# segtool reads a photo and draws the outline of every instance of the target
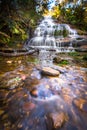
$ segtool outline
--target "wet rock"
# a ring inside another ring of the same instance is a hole
[[[0,110],[0,117],[4,112],[4,110]]]
[[[22,73],[21,78],[23,80],[27,79],[26,78],[26,75],[23,75]]]
[[[82,45],[80,47],[76,48],[76,51],[81,52],[87,52],[87,45]],[[85,43],[87,44],[87,42]]]
[[[74,99],[73,104],[74,102],[74,105],[82,111],[87,112],[87,101],[84,99],[80,98],[78,99]]]
[[[41,75],[39,71],[35,69],[31,74],[31,76],[37,78],[37,79],[41,79]]]
[[[50,129],[54,130],[57,130],[58,128],[62,128],[61,127],[65,122],[68,118],[65,113],[61,112],[59,113],[51,113],[48,115],[46,120],[48,128],[49,127],[53,127]]]
[[[66,68],[59,66],[53,65],[52,68],[60,72],[61,73],[66,73],[67,72]]]
[[[31,77],[27,77],[24,82],[24,86],[27,88],[28,88],[29,91],[32,91],[32,88],[36,88],[34,87],[39,84],[39,80],[36,78]]]
[[[26,102],[25,104],[24,102],[23,109],[25,111],[30,111],[34,109],[35,109],[36,105],[34,103],[30,102]]]
[[[60,58],[62,57],[54,57],[53,62],[58,64],[65,65],[69,64],[69,62],[72,62],[72,59],[68,57]]]
[[[43,75],[52,76],[59,76],[60,72],[56,70],[49,67],[43,67],[41,71],[41,72]]]
[[[4,114],[2,118],[2,120],[4,120],[8,119],[8,114]]]
[[[19,91],[18,93],[17,91],[15,95],[14,93],[14,98],[20,99],[23,98],[25,93],[23,91]]]
[[[37,89],[33,89],[30,93],[32,96],[37,97],[38,97],[38,90]]]
[[[64,94],[63,97],[65,102],[68,102],[66,103],[71,104],[72,100],[72,96],[70,95]]]
[[[0,101],[8,96],[9,92],[8,91],[0,90]],[[0,88],[1,88],[1,87],[0,86]]]
[[[59,57],[54,57],[53,60],[54,63],[60,63],[63,59]]]
[[[87,72],[87,68],[81,68],[81,70]]]
[[[9,89],[14,89],[18,87],[19,85],[23,85],[22,84],[21,78],[17,76],[18,77],[10,78],[9,76],[5,78],[4,77],[4,82],[2,82],[2,85],[6,87],[3,87]]]

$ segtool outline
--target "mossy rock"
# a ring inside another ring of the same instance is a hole
[[[69,64],[69,61],[65,59],[63,59],[59,57],[55,57],[53,60],[53,62],[59,65],[65,65]]]
[[[62,60],[62,58],[58,57],[54,57],[53,60],[54,63],[60,63]]]

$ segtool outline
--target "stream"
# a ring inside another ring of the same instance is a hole
[[[33,54],[32,56],[10,57],[6,58],[0,57],[0,130],[87,130],[87,61],[83,63],[81,60],[79,64],[76,60],[72,57],[66,53],[67,54],[62,54],[56,53],[53,51],[42,51],[38,54]],[[68,58],[69,64],[65,65],[60,65],[53,63],[53,59],[55,56],[59,56],[65,59],[65,56],[67,60]],[[77,56],[80,57],[83,56],[81,52],[81,56]],[[75,58],[78,59],[77,57]]]

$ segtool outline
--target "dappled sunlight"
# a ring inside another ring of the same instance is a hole
[[[45,16],[49,16],[57,18],[59,17],[61,12],[60,11],[58,6],[54,6],[52,10],[45,10],[43,14],[44,18]]]

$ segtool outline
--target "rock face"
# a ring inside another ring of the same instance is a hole
[[[87,52],[87,45],[83,45],[78,48],[76,48],[76,51],[81,52]],[[86,42],[86,44],[87,44],[87,43]]]
[[[68,118],[67,117],[63,112],[59,112],[61,113],[52,113],[47,116],[47,120],[48,118],[47,122],[48,128],[52,127],[53,129],[51,130],[56,130],[62,126]]]
[[[43,67],[41,71],[42,75],[53,76],[59,76],[60,72],[56,70],[49,67]]]

